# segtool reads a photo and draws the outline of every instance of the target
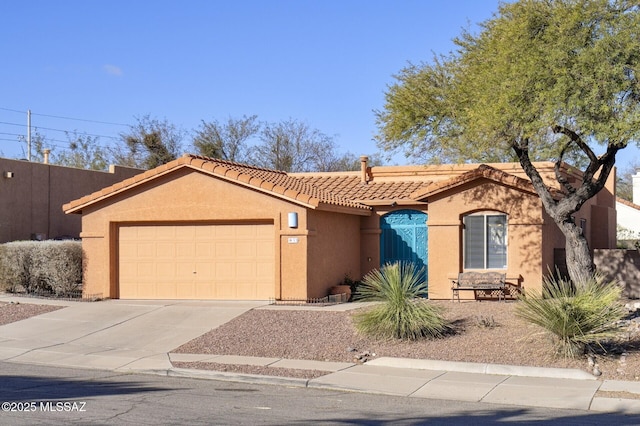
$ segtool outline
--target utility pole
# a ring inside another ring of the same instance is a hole
[[[27,160],[31,162],[31,111],[29,108],[27,111]]]

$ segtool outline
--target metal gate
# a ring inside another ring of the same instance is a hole
[[[392,263],[399,261],[411,262],[415,264],[416,269],[424,268],[426,281],[427,275],[428,256],[427,247],[428,236],[427,229],[427,221],[428,215],[423,212],[412,210],[399,210],[390,213],[382,217],[380,225],[381,231],[381,264]]]

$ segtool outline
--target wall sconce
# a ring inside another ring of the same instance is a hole
[[[288,227],[291,228],[297,228],[298,226],[298,214],[295,212],[289,212],[288,215]]]
[[[9,179],[14,177],[14,173],[10,171],[7,171],[3,173],[3,177]]]

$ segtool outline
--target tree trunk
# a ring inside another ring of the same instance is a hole
[[[571,221],[568,220],[558,225],[565,236],[565,251],[567,271],[572,282],[576,285],[584,284],[590,278],[595,274],[595,266],[592,259],[591,252],[586,239],[580,227]]]
[[[615,155],[621,147],[610,143],[607,147],[607,152],[598,158],[582,141],[579,135],[567,129],[556,127],[553,132],[567,134],[575,144],[579,146],[588,157],[589,163],[582,175],[582,181],[576,186],[569,183],[562,173],[562,155],[556,163],[556,179],[562,189],[562,194],[558,195],[558,191],[553,192],[545,183],[529,157],[528,144],[526,140],[522,143],[514,142],[512,146],[524,171],[531,180],[533,186],[539,196],[546,211],[564,234],[567,271],[572,282],[577,286],[584,284],[594,275],[595,269],[586,237],[582,233],[582,229],[574,222],[572,215],[580,209],[588,199],[596,195],[605,185],[607,179],[615,163]]]

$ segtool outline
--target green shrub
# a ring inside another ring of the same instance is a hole
[[[368,310],[354,315],[354,320],[356,327],[361,333],[380,338],[392,338],[414,340],[425,337],[440,337],[450,329],[443,317],[441,310],[424,299],[427,294],[427,284],[423,279],[424,275],[423,270],[416,270],[413,263],[394,263],[385,265],[379,270],[374,270],[365,276],[358,288],[356,299],[364,301],[380,301],[381,303]]]
[[[33,293],[43,291],[48,291],[61,295],[80,288],[82,277],[82,250],[80,242],[72,241],[18,241],[4,244],[0,246],[0,282],[5,290],[15,292],[21,289],[27,293]]]
[[[573,358],[584,353],[589,346],[595,344],[599,345],[602,341],[615,337],[619,330],[617,323],[626,315],[625,309],[620,302],[621,288],[614,282],[605,282],[603,277],[597,275],[586,282],[575,286],[569,281],[551,277],[544,280],[542,293],[530,293],[522,297],[516,309],[516,314],[526,320],[543,328],[553,336],[557,345],[557,350],[560,355]]]

